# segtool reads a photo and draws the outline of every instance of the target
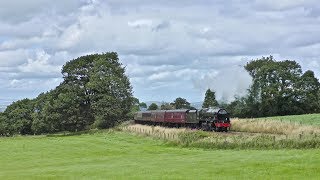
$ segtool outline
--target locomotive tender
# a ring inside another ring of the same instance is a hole
[[[136,113],[134,117],[135,123],[143,124],[156,125],[162,125],[174,127],[183,127],[198,128],[207,131],[223,131],[227,132],[231,126],[229,113],[225,109],[219,108],[205,108],[200,110],[179,109],[173,110],[163,110],[141,111]]]

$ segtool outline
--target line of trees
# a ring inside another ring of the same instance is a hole
[[[166,110],[181,109],[196,109],[195,107],[191,106],[191,105],[185,98],[179,97],[172,102],[171,103],[163,102],[160,107],[155,103],[151,103],[147,110],[158,110],[158,109],[162,110]]]
[[[212,89],[207,89],[206,94],[205,92],[205,97],[202,107],[204,108],[215,107],[219,106],[219,104],[216,99],[215,95],[215,91],[210,90]]]
[[[134,112],[138,111],[142,108],[147,108],[147,105],[132,96],[132,88],[128,78],[125,74],[125,69],[119,61],[117,53],[111,52],[109,53],[88,55],[77,58],[66,63],[62,68],[63,82],[56,88],[46,93],[42,93],[35,99],[26,99],[20,100],[9,105],[3,113],[0,113],[0,135],[6,136],[14,134],[31,134],[52,133],[62,131],[79,131],[91,128],[108,128],[113,126],[118,123],[131,118]],[[277,61],[271,56],[248,62],[244,67],[252,78],[252,84],[248,90],[248,94],[243,97],[238,97],[232,102],[228,104],[222,103],[219,105],[225,107],[234,117],[256,117],[316,113],[320,112],[320,84],[313,71],[309,70],[303,73],[301,67],[297,62],[288,60],[282,61]],[[180,97],[175,99],[172,103],[163,103],[159,108],[157,104],[151,104],[148,109],[151,110],[160,109],[164,110],[177,109],[196,109],[185,99]],[[215,96],[215,92],[209,89],[205,93],[203,108],[219,106]]]
[[[40,94],[36,99],[25,99],[15,102],[7,107],[5,111],[0,114],[0,135],[25,134],[31,134],[52,133],[62,131],[78,131],[93,128],[106,128],[114,126],[117,123],[126,120],[130,117],[137,99],[132,97],[132,88],[128,79],[125,74],[125,69],[119,61],[117,53],[112,52],[108,53],[88,55],[77,58],[66,63],[62,68],[63,82],[53,90]]]
[[[155,103],[151,103],[147,110],[159,110],[157,109],[164,110],[183,109],[197,109],[194,107],[190,105],[192,104],[185,99],[186,98],[179,97],[174,100],[172,103],[164,102],[160,105],[160,107]],[[206,92],[204,102],[202,106],[204,108],[212,107],[216,107],[219,105],[217,101],[215,96],[215,92],[210,89],[209,88]]]

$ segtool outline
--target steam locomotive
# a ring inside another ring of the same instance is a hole
[[[218,132],[223,131],[227,132],[231,126],[229,113],[223,108],[205,108],[198,110],[181,109],[173,110],[163,110],[141,111],[136,113],[134,117],[135,123],[153,125],[162,125],[172,127],[185,127],[196,128],[201,129],[205,131],[216,131]]]

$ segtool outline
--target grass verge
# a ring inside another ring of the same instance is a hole
[[[288,121],[273,120],[263,119],[233,119],[232,122],[232,129],[235,131],[245,132],[262,133],[276,134],[291,135],[313,135],[315,136],[320,135],[320,126],[303,124],[299,123],[295,121],[292,122]]]
[[[307,125],[320,126],[320,114],[305,114],[301,115],[296,115],[280,116],[268,117],[258,118],[255,119],[259,120],[273,120],[283,122],[296,123],[302,125]]]
[[[207,132],[197,130],[170,128],[161,127],[155,126],[156,127],[136,124],[134,125],[130,125],[124,126],[120,128],[124,131],[151,137],[165,140],[173,145],[184,147],[192,147],[210,149],[301,149],[320,148],[320,137],[316,134],[276,134],[254,133],[248,133],[244,132],[240,133],[234,132],[225,133]]]

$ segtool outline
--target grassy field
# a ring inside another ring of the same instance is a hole
[[[0,179],[130,179],[231,179],[318,179],[320,176],[320,149],[295,150],[207,150],[192,148],[181,148],[166,144],[165,141],[153,139],[149,137],[138,136],[124,132],[99,132],[101,133],[70,136],[52,137],[38,136],[6,138],[0,138]]]
[[[257,118],[257,120],[276,120],[286,122],[299,123],[309,125],[316,125],[320,126],[320,114],[303,114],[305,115],[300,115],[282,116],[269,117],[263,118]]]

